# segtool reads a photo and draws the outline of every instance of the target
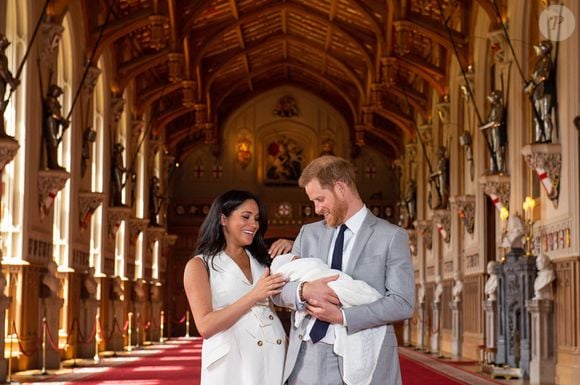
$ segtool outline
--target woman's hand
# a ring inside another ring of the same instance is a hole
[[[260,278],[256,284],[254,288],[250,293],[255,298],[255,302],[259,302],[268,298],[281,292],[281,288],[285,285],[286,282],[281,273],[270,275],[270,271],[269,268],[266,268],[263,274]]]
[[[287,253],[291,250],[294,242],[290,240],[281,238],[273,242],[269,249],[270,258],[272,259],[279,255]]]

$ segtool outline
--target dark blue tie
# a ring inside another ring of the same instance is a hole
[[[334,247],[332,256],[331,269],[342,270],[342,261],[344,241],[344,233],[347,228],[346,224],[342,224],[339,231]],[[328,322],[316,319],[314,324],[309,334],[313,343],[320,341],[326,335],[329,324]]]

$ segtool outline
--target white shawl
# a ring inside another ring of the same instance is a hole
[[[287,281],[309,281],[338,274],[340,278],[327,284],[336,293],[344,308],[371,303],[381,298],[381,294],[362,280],[354,280],[346,274],[338,270],[330,269],[327,265],[317,258],[308,258],[291,260],[296,256],[290,254],[286,254],[276,257],[273,261],[271,267],[271,273],[282,273]],[[343,358],[344,374],[343,380],[349,385],[366,385],[370,383],[377,364],[378,358],[386,331],[386,325],[367,329],[354,333],[348,334],[345,326],[334,324],[336,335],[334,346],[334,352]],[[307,315],[305,311],[296,311],[295,318],[295,327],[299,328]]]

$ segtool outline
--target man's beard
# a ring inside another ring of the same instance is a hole
[[[335,201],[336,203],[334,209],[330,210],[326,218],[326,225],[330,227],[337,227],[341,224],[344,223],[348,209],[348,204],[343,200],[337,198]]]

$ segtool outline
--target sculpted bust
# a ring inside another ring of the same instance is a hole
[[[83,282],[84,288],[89,298],[94,298],[97,290],[98,285],[94,275],[95,271],[94,267],[90,267],[87,272],[84,278]]]
[[[417,291],[417,301],[419,304],[423,304],[425,300],[425,284],[423,280],[422,279],[419,283]]]
[[[57,297],[61,287],[61,283],[59,278],[56,275],[58,268],[58,266],[55,261],[50,261],[47,265],[47,273],[43,274],[42,283],[48,290],[48,297]]]
[[[441,282],[441,278],[438,274],[435,278],[434,298],[433,302],[437,304],[440,303],[441,297],[443,291],[443,287]]]
[[[461,279],[461,273],[457,271],[457,272],[454,273],[454,285],[452,289],[452,296],[453,302],[461,302],[461,298],[463,289],[463,283]]]
[[[496,292],[498,284],[498,280],[497,276],[495,272],[496,262],[494,261],[489,261],[487,265],[487,272],[489,275],[485,285],[485,292],[488,301],[496,301]]]
[[[535,294],[533,299],[545,299],[552,300],[553,298],[552,282],[555,280],[555,273],[550,259],[545,254],[541,253],[537,256],[536,265],[538,270],[538,274],[534,282],[534,288]]]
[[[524,225],[521,219],[516,215],[510,215],[508,222],[507,233],[501,245],[506,248],[522,248],[523,244],[522,240],[524,236],[525,232]]]

